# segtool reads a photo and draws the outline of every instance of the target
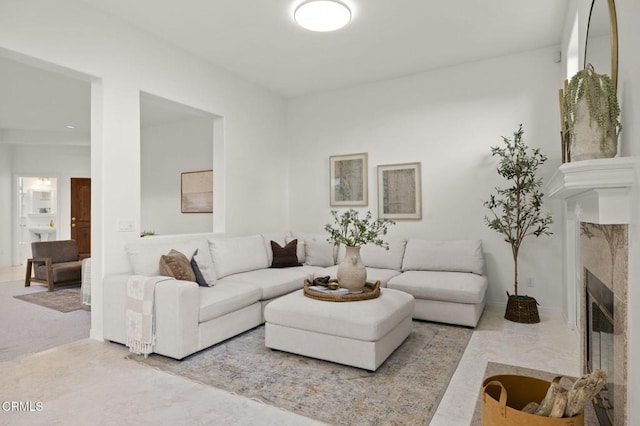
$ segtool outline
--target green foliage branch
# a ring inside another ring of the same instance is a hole
[[[602,130],[601,150],[605,151],[606,141],[611,136],[617,138],[622,128],[619,118],[620,114],[620,109],[617,98],[617,91],[609,75],[596,73],[592,64],[588,64],[584,69],[577,72],[571,79],[565,92],[563,100],[563,106],[565,121],[563,125],[569,135],[573,136],[576,119],[576,106],[581,99],[586,98],[587,107],[589,112],[590,124],[595,120]]]
[[[504,188],[495,188],[496,193],[491,195],[489,199],[483,203],[492,213],[492,218],[485,216],[485,221],[488,227],[504,235],[505,241],[511,245],[514,264],[514,293],[518,296],[518,256],[523,240],[528,236],[552,235],[548,228],[553,222],[550,213],[542,214],[542,202],[543,194],[540,189],[542,185],[542,179],[536,176],[537,170],[547,159],[538,148],[530,150],[524,142],[522,138],[524,132],[521,123],[512,140],[503,136],[504,147],[491,147],[491,156],[497,156],[500,160],[497,170],[498,174],[510,182],[511,186]]]
[[[378,218],[374,220],[369,210],[364,218],[360,218],[358,213],[355,209],[350,209],[339,215],[337,211],[333,210],[331,212],[334,220],[334,224],[326,224],[324,229],[330,234],[326,241],[353,247],[358,247],[370,243],[384,248],[388,250],[389,246],[379,235],[386,235],[388,227],[395,224],[393,220]]]

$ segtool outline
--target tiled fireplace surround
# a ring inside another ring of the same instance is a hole
[[[587,270],[613,292],[614,318],[613,335],[613,377],[609,377],[608,382],[613,384],[614,425],[627,425],[627,419],[627,307],[628,271],[629,248],[628,225],[631,219],[631,200],[635,190],[637,159],[629,158],[616,158],[612,159],[590,160],[563,164],[549,182],[549,196],[566,200],[565,221],[565,280],[568,287],[566,305],[570,317],[575,315],[575,323],[580,330],[582,353],[586,354],[586,276]],[[587,373],[586,356],[583,356],[582,371]]]

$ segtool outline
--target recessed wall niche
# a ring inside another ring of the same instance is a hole
[[[181,174],[185,172],[212,170],[214,158],[214,115],[179,103],[146,93],[140,93],[140,108],[141,130],[140,136],[141,180],[141,233],[164,235],[209,232],[213,231],[213,213],[181,213]]]

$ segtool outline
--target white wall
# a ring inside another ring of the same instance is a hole
[[[12,208],[12,203],[9,201],[13,199],[11,195],[12,181],[12,169],[11,165],[12,149],[10,145],[0,143],[0,199],[4,201],[0,205],[0,267],[11,265],[12,261]]]
[[[376,166],[382,164],[413,162],[422,162],[422,183],[423,219],[419,221],[401,221],[390,231],[389,238],[482,239],[490,283],[487,301],[498,306],[506,303],[506,290],[512,291],[513,265],[510,248],[499,234],[486,228],[483,217],[490,213],[482,204],[497,185],[502,185],[496,171],[497,161],[490,156],[490,147],[502,144],[501,136],[511,136],[521,122],[524,126],[524,139],[528,145],[541,148],[550,159],[541,172],[548,179],[560,163],[559,119],[557,89],[562,82],[561,65],[553,62],[554,47],[420,74],[400,79],[296,99],[289,103],[290,212],[292,229],[320,231],[329,220],[329,155],[367,152],[369,163],[369,205],[367,209],[377,212]],[[520,294],[528,293],[538,299],[543,309],[560,310],[562,289],[560,227],[562,222],[558,219],[554,237],[525,240],[520,255]],[[546,200],[545,207],[557,214],[561,209],[557,202]],[[534,279],[535,288],[525,289],[522,284],[529,277]]]
[[[6,55],[14,52],[72,70],[78,75],[92,81],[92,232],[92,337],[102,338],[102,278],[105,274],[129,269],[123,245],[139,238],[140,198],[140,91],[223,117],[224,141],[214,147],[214,168],[225,177],[219,189],[220,213],[228,233],[243,233],[286,226],[286,142],[286,110],[284,100],[163,42],[76,0],[4,0],[0,5],[0,47]],[[123,220],[134,222],[134,232],[118,232],[118,223]]]
[[[211,170],[213,166],[213,118],[199,118],[143,128],[141,134],[141,230],[153,231],[158,235],[213,232],[213,215],[209,213],[181,213],[181,172]]]

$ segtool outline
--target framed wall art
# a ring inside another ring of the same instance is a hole
[[[213,170],[202,171],[186,172],[181,173],[181,213],[213,213]]]
[[[421,219],[422,208],[421,201],[421,167],[420,163],[406,163],[402,164],[379,165],[377,169],[378,171],[378,216],[381,218],[396,219]]]
[[[368,205],[367,166],[367,153],[360,153],[354,154],[334,156],[330,156],[330,206],[364,206]]]

